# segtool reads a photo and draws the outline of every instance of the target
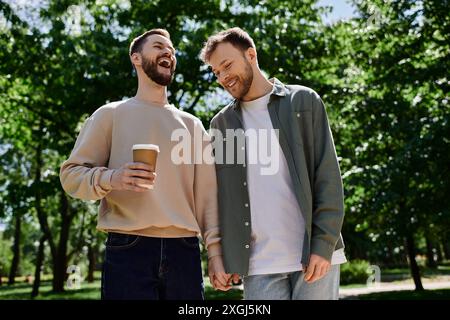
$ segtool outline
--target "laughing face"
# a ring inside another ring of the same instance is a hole
[[[160,35],[155,34],[148,37],[146,42],[142,50],[142,61],[141,65],[143,70],[148,77],[156,83],[162,86],[166,86],[170,84],[173,79],[176,63],[175,51],[170,40]]]
[[[218,45],[210,57],[209,62],[213,71],[216,76],[219,83],[236,99],[243,99],[249,91],[253,81],[253,69],[247,58],[243,52],[228,42],[225,42]]]

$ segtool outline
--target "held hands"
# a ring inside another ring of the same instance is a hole
[[[140,192],[148,191],[149,189],[138,185],[153,185],[155,181],[156,175],[152,166],[142,163],[132,162],[126,164],[119,168],[114,170],[111,179],[111,186],[113,190],[126,190]]]
[[[208,268],[209,278],[212,285],[214,289],[223,291],[227,291],[232,288],[231,281],[236,284],[239,280],[239,274],[227,274],[224,269],[222,258],[221,256],[214,256],[208,260]]]
[[[225,273],[221,256],[216,256],[209,259],[208,263],[209,277],[211,283],[216,290],[227,291],[231,289],[231,281],[234,283],[238,283],[240,279],[239,274],[229,274]],[[329,261],[322,257],[318,255],[312,254],[310,258],[309,265],[304,269],[305,274],[304,278],[306,283],[310,284],[322,278],[329,272],[331,265]]]
[[[313,253],[310,257],[309,265],[305,268],[304,272],[305,272],[304,280],[309,284],[310,284],[324,277],[328,272],[331,266],[330,262],[324,258],[318,255],[314,254]]]

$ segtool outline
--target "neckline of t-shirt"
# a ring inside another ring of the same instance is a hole
[[[270,99],[271,94],[273,93],[273,88],[269,93],[253,100],[249,101],[241,101],[240,104],[242,107],[248,110],[250,109],[253,110],[259,110],[267,108],[267,105]]]
[[[162,105],[155,103],[153,103],[139,99],[135,97],[131,97],[129,100],[137,104],[139,104],[147,106],[154,108],[158,108],[163,110],[166,109],[173,107],[174,107],[173,104],[169,104],[169,103]]]

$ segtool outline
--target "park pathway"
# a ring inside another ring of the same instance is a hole
[[[393,283],[381,283],[377,286],[364,287],[360,288],[340,288],[340,299],[348,298],[349,297],[378,292],[398,291],[409,290],[414,290],[415,288],[414,284],[411,280],[411,283],[391,284]],[[440,281],[438,282],[423,282],[423,287],[427,290],[441,289],[450,288],[450,281]]]

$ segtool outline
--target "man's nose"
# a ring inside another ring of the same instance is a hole
[[[163,51],[163,55],[171,57],[170,56],[172,55],[172,51],[167,47],[166,47],[162,49]]]

